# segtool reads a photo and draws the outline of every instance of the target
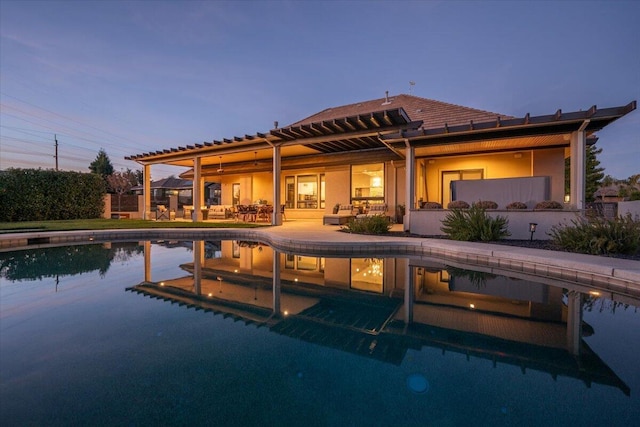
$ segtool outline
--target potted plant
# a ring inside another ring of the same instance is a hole
[[[401,224],[403,224],[403,218],[405,214],[406,210],[405,209],[405,205],[403,204],[398,204],[396,207],[396,223]]]

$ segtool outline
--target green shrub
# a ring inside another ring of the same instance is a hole
[[[0,173],[0,220],[5,222],[26,221],[60,220],[100,218],[104,209],[103,197],[106,193],[105,183],[101,176],[96,174],[36,169],[8,169]]]
[[[379,215],[367,217],[352,219],[344,226],[343,225],[342,230],[353,233],[366,234],[384,234],[388,233],[392,225],[392,224],[386,216]]]
[[[470,207],[468,203],[464,201],[460,200],[456,201],[453,201],[448,203],[447,208],[450,209],[467,209]]]
[[[571,221],[572,225],[558,225],[551,228],[549,234],[554,244],[568,251],[596,255],[621,254],[635,255],[640,249],[640,220],[632,218],[629,213],[625,217],[610,219],[597,217],[590,219],[581,218]]]
[[[424,209],[442,209],[442,205],[440,203],[436,202],[423,202],[421,208]]]
[[[508,223],[508,219],[499,215],[495,219],[488,215],[485,210],[478,206],[472,206],[469,210],[453,209],[442,221],[443,227],[440,228],[447,236],[454,240],[465,241],[494,241],[510,235],[507,229]]]
[[[550,209],[563,209],[563,205],[560,203],[556,201],[550,200],[545,200],[547,201],[542,201],[536,204],[535,209],[541,210]]]
[[[527,209],[527,204],[522,202],[513,202],[509,204],[506,207],[507,210],[523,210]]]
[[[487,200],[483,201],[484,200],[480,200],[480,201],[472,203],[472,206],[476,206],[486,210],[491,209],[496,209],[498,208],[498,204],[496,202]]]

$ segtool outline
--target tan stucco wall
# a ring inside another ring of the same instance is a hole
[[[537,150],[533,153],[533,176],[550,176],[550,199],[562,203],[564,202],[564,148],[558,148],[557,149]]]
[[[327,168],[325,177],[326,183],[326,201],[324,213],[332,213],[333,206],[338,203],[343,204],[348,204],[350,201],[350,191],[351,187],[350,166],[346,165],[346,166]]]
[[[442,173],[447,171],[479,169],[483,171],[483,179],[490,179],[535,176],[551,176],[551,194],[554,200],[561,202],[564,200],[564,149],[548,149],[550,150],[521,151],[514,153],[493,154],[432,159],[431,163],[425,159],[418,159],[426,163],[427,185],[427,192],[423,194],[417,193],[421,186],[418,172],[416,176],[416,199],[422,198],[426,201],[442,202]]]

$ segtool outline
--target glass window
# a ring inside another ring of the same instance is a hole
[[[241,203],[240,202],[240,185],[239,183],[236,183],[232,184],[232,191],[233,205],[236,206]]]
[[[351,177],[351,183],[352,187],[351,191],[352,203],[358,207],[367,205],[371,203],[384,203],[385,195],[384,191],[385,187],[384,163],[375,163],[377,164],[356,165],[352,166]]]
[[[297,177],[297,209],[318,209],[318,175],[302,175]]]
[[[325,205],[325,174],[311,175],[285,176],[285,207],[291,209],[323,209]]]
[[[295,193],[295,177],[291,176],[287,176],[285,179],[285,202],[286,208],[293,209],[295,208],[295,202],[296,198]]]
[[[325,208],[325,195],[326,191],[325,178],[325,174],[321,174],[320,177],[320,208],[323,209]]]
[[[379,293],[383,293],[384,264],[384,260],[380,258],[375,258],[359,259],[353,258],[351,261],[351,288],[354,289]]]

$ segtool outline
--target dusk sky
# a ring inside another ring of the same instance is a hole
[[[141,169],[137,163],[124,160],[124,156],[270,130],[275,121],[287,125],[329,107],[404,93],[514,116],[553,114],[559,108],[565,112],[625,105],[640,98],[640,1],[317,1],[196,1],[174,2],[146,1],[0,1],[0,168],[54,168],[54,135],[58,136],[59,169],[85,171],[103,147],[116,169]],[[598,146],[604,149],[599,158],[606,174],[622,179],[640,173],[640,111],[636,110],[600,131]],[[185,168],[152,167],[152,180],[183,172]]]

